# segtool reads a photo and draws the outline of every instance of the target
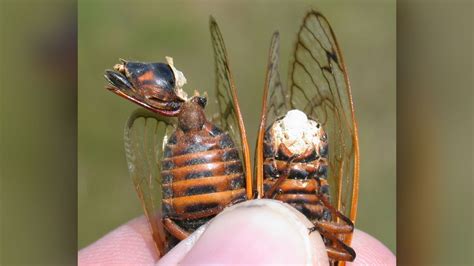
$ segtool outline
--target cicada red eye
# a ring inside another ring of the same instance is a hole
[[[278,68],[279,32],[274,33],[271,43],[268,67],[264,91],[262,114],[257,146],[256,157],[257,189],[260,198],[274,198],[288,203],[304,214],[316,225],[313,229],[321,234],[326,243],[328,254],[332,262],[354,260],[356,254],[350,245],[357,209],[359,162],[358,139],[350,86],[347,73],[339,47],[334,34],[326,18],[318,12],[311,11],[305,17],[298,33],[292,59],[290,63],[290,73],[287,87],[281,83]]]

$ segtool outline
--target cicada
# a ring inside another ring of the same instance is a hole
[[[353,261],[356,255],[350,246],[357,208],[359,169],[359,153],[357,129],[350,85],[342,54],[328,20],[321,14],[315,11],[307,13],[298,32],[290,66],[288,86],[281,84],[278,68],[279,60],[279,33],[275,32],[271,41],[264,92],[262,113],[256,152],[256,172],[258,197],[263,198],[272,198],[288,203],[304,214],[315,226],[309,231],[318,231],[323,238],[331,261]]]
[[[186,79],[181,71],[177,70],[172,59],[168,57],[166,63],[145,63],[123,60],[111,70],[107,70],[105,76],[110,83],[109,90],[143,107],[132,114],[125,127],[125,148],[129,172],[149,223],[160,256],[227,207],[252,197],[252,183],[249,150],[233,81],[222,36],[215,20],[211,16],[210,27],[215,60],[216,86],[219,114],[212,119],[206,116],[204,111],[208,100],[197,92],[189,98],[183,89]]]

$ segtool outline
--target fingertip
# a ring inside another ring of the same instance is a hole
[[[383,244],[378,240],[370,235],[362,231],[356,229],[353,236],[352,245],[351,245],[356,252],[356,258],[354,262],[347,264],[349,265],[396,265],[396,258],[394,254]]]
[[[328,265],[328,260],[326,250],[320,234],[309,234],[308,228],[313,225],[301,213],[281,202],[270,200],[255,200],[245,202],[228,208],[211,221],[192,245],[187,252],[184,247],[178,245],[177,249],[187,253],[180,254],[181,258],[179,262],[183,264],[193,263],[198,264],[223,264],[227,263],[242,264],[301,264]],[[169,262],[165,256],[163,260]]]
[[[134,219],[127,223],[110,232],[100,239],[88,246],[82,249],[78,253],[78,265],[106,264],[152,264],[158,259],[146,219],[144,216]]]

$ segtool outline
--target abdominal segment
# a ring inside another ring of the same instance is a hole
[[[239,201],[246,199],[245,180],[242,165],[238,151],[229,135],[223,132],[211,123],[207,122],[201,131],[195,132],[184,132],[178,128],[170,137],[164,148],[164,158],[162,165],[163,217],[171,218],[176,224],[191,233],[212,218],[225,207]]]

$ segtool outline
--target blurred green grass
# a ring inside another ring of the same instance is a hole
[[[78,247],[82,248],[121,224],[143,213],[128,175],[123,148],[123,126],[130,113],[137,107],[105,90],[104,70],[113,66],[121,58],[144,61],[164,61],[164,56],[174,57],[176,67],[186,74],[188,83],[185,88],[189,93],[196,89],[209,92],[212,98],[214,85],[212,49],[208,29],[209,15],[213,15],[219,24],[226,44],[251,147],[254,149],[261,105],[260,106],[269,43],[272,32],[278,29],[281,34],[281,73],[285,79],[287,71],[287,63],[296,32],[306,11],[311,8],[319,10],[329,19],[341,46],[349,72],[359,128],[361,163],[359,210],[356,226],[376,237],[395,252],[396,240],[396,185],[395,132],[396,40],[395,1],[372,2],[368,4],[356,5],[349,1],[328,2],[300,1],[278,1],[274,2],[260,1],[186,1],[168,2],[146,1],[79,1],[78,86]]]
[[[74,263],[77,248],[76,231],[77,220],[76,157],[76,84],[76,6],[74,2],[58,1],[0,1],[0,180],[0,265],[52,265],[66,265]]]

